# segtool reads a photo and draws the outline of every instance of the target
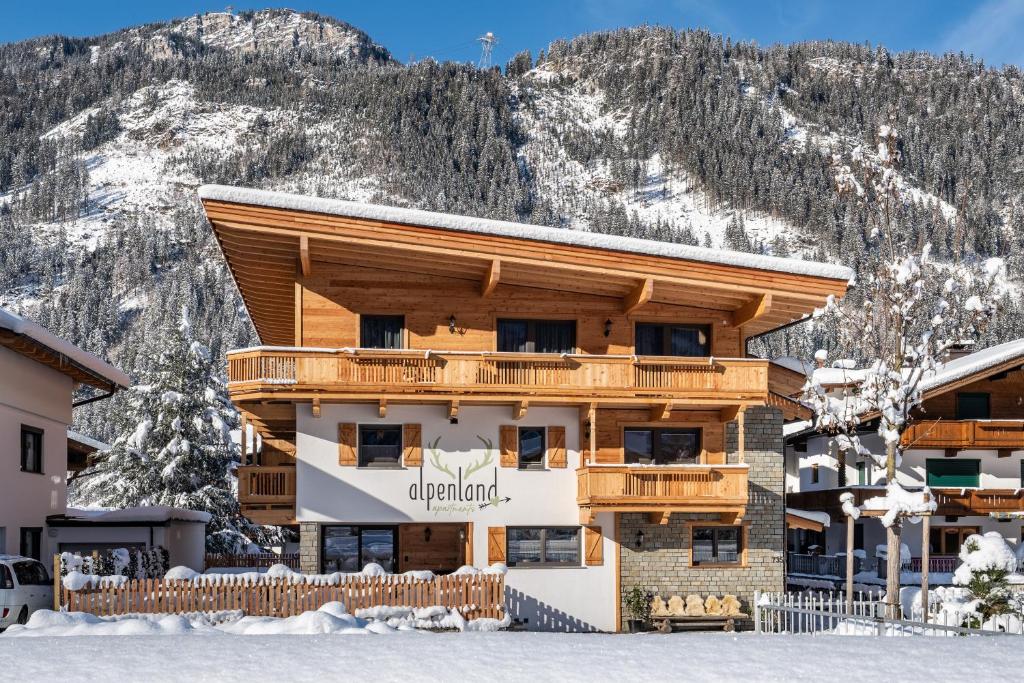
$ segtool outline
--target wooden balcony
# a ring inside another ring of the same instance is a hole
[[[905,448],[962,450],[973,449],[1010,451],[1024,448],[1024,420],[930,420],[915,423],[905,432],[902,443]]]
[[[743,516],[748,498],[747,482],[748,467],[740,465],[687,465],[665,466],[591,465],[577,469],[577,499],[582,524],[590,523],[596,513],[604,511],[629,512],[647,512],[653,522],[667,523],[670,513],[718,513],[733,520]]]
[[[938,507],[934,516],[985,516],[995,513],[1010,513],[1024,511],[1024,489],[987,489],[932,488]],[[869,498],[885,495],[885,488],[880,486],[856,486],[787,494],[787,506],[808,510],[819,510],[829,513],[833,521],[844,519],[839,498],[844,493],[853,492],[855,505],[859,505]]]
[[[295,524],[296,484],[295,466],[241,466],[237,468],[238,484],[238,496],[242,513],[256,524],[277,525]]]
[[[707,405],[762,404],[767,400],[767,360],[750,359],[693,358],[472,352],[294,349],[260,348],[229,353],[229,386],[233,400],[338,398],[471,397],[512,400],[543,399],[569,399],[642,403],[658,400]]]

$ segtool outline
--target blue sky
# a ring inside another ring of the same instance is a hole
[[[973,53],[995,67],[1010,62],[1024,67],[1024,0],[983,0],[976,2],[948,0],[854,0],[827,2],[823,0],[735,0],[730,2],[709,0],[570,0],[436,1],[294,0],[284,6],[331,15],[362,28],[401,60],[431,56],[439,59],[474,60],[479,52],[474,37],[491,30],[501,39],[495,50],[495,63],[503,63],[519,50],[529,49],[535,54],[552,40],[597,30],[647,23],[686,27],[702,27],[740,39],[766,44],[813,39],[832,39],[881,44],[895,50],[921,49],[939,52],[949,50]],[[223,10],[230,0],[127,1],[111,0],[0,0],[0,43],[53,33],[82,36],[112,31],[125,26],[183,16],[197,12]],[[268,5],[237,0],[230,3],[237,9],[258,9]]]

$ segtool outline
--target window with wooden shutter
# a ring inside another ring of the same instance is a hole
[[[561,426],[552,426],[547,428],[548,442],[547,464],[549,468],[567,468],[566,439],[565,428]]]
[[[516,426],[512,425],[502,425],[500,428],[500,461],[501,467],[508,467],[513,468],[518,467],[518,430]]]
[[[353,423],[338,423],[338,464],[341,466],[356,466],[357,462],[357,425]]]
[[[603,565],[603,538],[600,527],[596,526],[587,526],[585,529],[585,563],[589,566]]]
[[[488,527],[488,563],[492,564],[500,562],[503,563],[506,559],[506,530],[504,526],[498,527]]]
[[[403,424],[403,463],[405,467],[422,466],[422,445],[421,424]]]

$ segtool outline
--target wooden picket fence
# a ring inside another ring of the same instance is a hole
[[[224,575],[216,581],[151,579],[131,580],[120,586],[104,585],[73,591],[65,589],[58,579],[55,583],[56,602],[61,609],[105,616],[139,613],[180,613],[240,610],[250,616],[286,617],[317,609],[325,603],[340,600],[353,615],[357,609],[382,606],[432,607],[457,608],[467,619],[504,617],[504,576],[499,574],[438,576],[427,580],[395,575],[370,577],[350,576],[337,585],[317,585],[263,577],[254,582],[238,576]]]

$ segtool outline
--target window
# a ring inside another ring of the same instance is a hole
[[[377,527],[341,525],[322,526],[322,544],[323,572],[359,572],[370,562],[381,565],[388,573],[395,573],[398,554],[396,539],[397,533],[395,527]]]
[[[536,320],[506,320],[498,319],[497,350],[501,352],[564,353],[574,353],[576,349],[576,321]]]
[[[970,535],[979,533],[979,529],[975,527],[934,527],[930,527],[929,541],[929,552],[938,555],[958,555],[963,544]]]
[[[365,348],[388,349],[397,349],[404,348],[403,340],[404,316],[386,315],[362,315],[360,319],[360,347]]]
[[[37,560],[41,559],[41,537],[42,529],[37,527],[21,528],[20,533],[20,554],[23,556],[33,558]]]
[[[14,589],[13,578],[7,566],[0,564],[0,589],[9,589],[7,590]]]
[[[742,527],[736,526],[715,526],[711,527],[693,527],[692,538],[691,564],[695,566],[713,564],[740,564],[742,557],[741,541],[742,537]]]
[[[49,576],[44,566],[39,561],[26,561],[13,562],[12,567],[19,584],[23,586],[32,585],[41,585],[45,586],[50,584]]]
[[[636,355],[658,356],[706,357],[710,355],[710,325],[672,325],[648,323],[636,323],[635,349]]]
[[[811,467],[811,483],[815,483],[815,484],[819,482],[819,465],[814,463]]]
[[[43,431],[33,427],[22,425],[21,430],[21,470],[25,472],[39,473],[43,473],[42,456],[42,447]]]
[[[928,459],[926,463],[927,485],[931,487],[951,487],[960,488],[979,487],[980,460],[974,459]]]
[[[873,477],[871,464],[868,462],[864,460],[857,462],[858,484],[864,486],[871,485]]]
[[[865,549],[865,527],[863,523],[856,523],[854,527],[854,549],[861,550]]]
[[[990,395],[987,393],[958,393],[956,396],[956,419],[961,420],[986,419],[990,419]]]
[[[518,468],[523,469],[544,469],[545,443],[545,429],[541,427],[520,427],[518,431],[519,445],[519,455]]]
[[[506,556],[508,567],[536,566],[580,566],[580,536],[578,527],[507,527],[507,551]]]
[[[651,429],[632,428],[624,430],[624,452],[625,462],[631,464],[656,464],[663,465],[696,463],[701,450],[701,430],[689,428],[665,428]]]
[[[361,425],[359,429],[358,466],[363,467],[393,468],[401,466],[402,444],[402,427],[398,425]]]

